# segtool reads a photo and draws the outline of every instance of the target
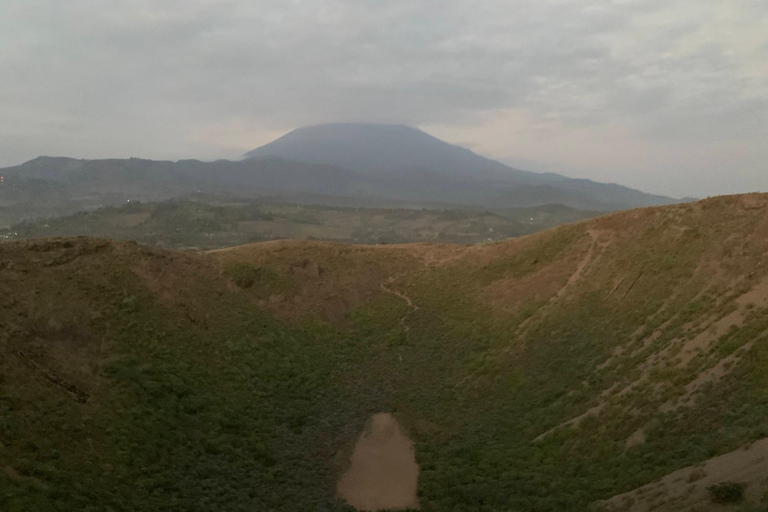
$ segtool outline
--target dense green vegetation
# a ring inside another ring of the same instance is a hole
[[[501,210],[493,213],[468,210],[429,210],[350,208],[266,203],[239,199],[205,197],[200,200],[174,200],[158,203],[130,203],[120,207],[106,207],[93,211],[85,211],[64,217],[24,222],[13,226],[0,235],[13,239],[59,236],[93,236],[136,241],[148,245],[180,249],[189,248],[210,249],[267,240],[292,238],[305,239],[322,239],[371,244],[433,241],[459,243],[475,243],[524,235],[559,224],[592,217],[596,213],[578,211],[559,205]]]
[[[345,510],[334,496],[334,486],[352,442],[372,412],[393,411],[416,443],[421,509],[439,511],[553,511],[600,509],[599,501],[635,489],[676,470],[743,447],[768,434],[768,199],[747,195],[661,209],[621,213],[503,243],[474,246],[363,247],[325,243],[293,242],[255,245],[201,256],[84,239],[0,244],[0,476],[0,509],[12,510]],[[663,495],[638,497],[660,503]]]
[[[365,375],[357,373],[361,347],[356,339],[321,325],[292,328],[253,308],[248,301],[210,279],[209,269],[197,267],[198,280],[186,281],[187,291],[175,295],[176,304],[163,303],[124,266],[112,264],[143,259],[160,269],[190,262],[129,246],[99,247],[86,242],[31,246],[32,253],[56,260],[67,272],[45,272],[29,261],[29,252],[3,253],[3,262],[40,273],[27,285],[46,294],[66,290],[71,304],[59,305],[31,302],[33,294],[10,288],[15,278],[3,280],[2,349],[0,404],[0,472],[0,509],[5,511],[90,510],[310,510],[344,510],[334,498],[334,456],[356,433],[369,413],[385,406],[372,386],[365,397],[352,396],[350,382],[365,382]]]

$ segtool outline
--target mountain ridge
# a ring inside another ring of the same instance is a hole
[[[411,126],[362,123],[330,123],[298,128],[275,140],[245,154],[246,159],[278,158],[290,161],[329,165],[381,176],[386,174],[411,175],[423,174],[436,181],[447,180],[469,180],[492,183],[495,188],[535,186],[538,194],[546,195],[547,187],[556,189],[561,195],[566,195],[574,188],[580,188],[583,193],[606,196],[603,201],[614,205],[603,209],[622,209],[614,206],[623,202],[628,207],[671,204],[675,199],[649,194],[614,183],[606,184],[584,179],[569,178],[555,173],[538,173],[520,170],[478,154],[469,149],[445,142],[417,128]],[[624,199],[611,199],[611,195],[619,196]]]
[[[285,201],[304,202],[309,195],[325,204],[411,204],[417,207],[506,208],[534,207],[556,203],[584,211],[606,211],[675,203],[675,199],[648,194],[619,185],[567,178],[549,173],[540,174],[519,170],[443,141],[416,128],[400,125],[352,124],[329,124],[300,128],[250,153],[240,161],[221,160],[206,162],[198,160],[158,161],[138,158],[93,160],[42,156],[17,166],[0,169],[6,181],[0,185],[0,221],[6,216],[13,222],[44,216],[59,215],[132,201],[158,201],[198,193],[233,193],[254,197],[278,197]],[[53,185],[57,193],[52,195],[43,182]]]
[[[130,201],[159,201],[199,193],[231,193],[250,198],[269,197],[286,202],[315,203],[330,206],[341,204],[361,206],[372,205],[398,207],[499,209],[529,207],[558,203],[578,210],[608,211],[673,201],[617,186],[575,181],[548,181],[542,184],[512,184],[492,176],[481,179],[446,179],[437,171],[424,172],[366,173],[333,166],[304,163],[272,158],[206,162],[196,160],[156,161],[136,158],[92,160],[57,157],[40,157],[21,165],[0,170],[6,181],[0,185],[0,222],[5,216],[12,223],[30,219],[64,215],[105,206],[113,206]]]

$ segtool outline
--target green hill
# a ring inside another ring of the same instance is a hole
[[[766,461],[743,449],[768,435],[768,195],[721,197],[696,203],[622,212],[500,243],[477,246],[431,245],[352,246],[325,242],[267,242],[195,255],[85,238],[0,243],[0,509],[5,510],[347,510],[335,494],[336,481],[347,465],[350,448],[370,416],[392,411],[415,444],[421,509],[440,511],[551,511],[599,509],[693,510],[692,500],[725,477],[712,469],[724,454],[749,503],[759,502],[765,491]],[[721,506],[698,500],[699,511]],[[701,475],[685,468],[701,464]]]

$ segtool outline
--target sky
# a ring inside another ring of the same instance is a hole
[[[0,0],[0,166],[15,165],[40,155],[86,158],[233,159],[297,127],[326,122],[398,123],[417,126],[431,134],[519,168],[624,184],[641,190],[680,197],[768,190],[768,1],[757,0],[211,0]]]

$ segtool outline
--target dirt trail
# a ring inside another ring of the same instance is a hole
[[[381,285],[381,289],[385,292],[400,298],[405,301],[409,309],[407,313],[400,319],[400,323],[407,337],[411,329],[407,324],[407,318],[419,310],[419,306],[415,305],[410,297],[404,293],[390,288],[389,287],[397,277],[392,275],[386,283]]]
[[[542,306],[532,315],[521,323],[517,328],[514,335],[516,339],[524,339],[533,325],[541,320],[553,304],[564,299],[567,292],[583,280],[590,267],[600,260],[604,250],[612,241],[612,232],[604,230],[587,230],[591,243],[578,263],[576,268],[561,288]],[[460,386],[474,377],[480,370],[467,375],[456,383],[456,387]],[[516,346],[512,344],[501,349],[498,354],[508,353]],[[564,424],[553,428],[537,437],[538,441]],[[589,412],[582,417],[571,419],[567,424],[580,422]]]
[[[541,320],[542,316],[546,314],[553,304],[563,300],[568,292],[583,280],[590,267],[595,264],[601,259],[604,249],[611,244],[613,237],[612,232],[604,230],[587,230],[590,240],[590,245],[584,255],[579,261],[576,268],[561,289],[553,296],[533,315],[521,323],[518,327],[516,333],[516,338],[523,338],[527,335],[530,328],[534,323]]]
[[[595,249],[599,246],[599,232],[592,230],[587,231],[591,239],[591,244],[584,257],[580,260],[574,273],[571,275],[566,283],[558,292],[555,299],[562,299],[570,288],[583,279],[586,270],[589,264],[593,261]]]
[[[419,467],[415,459],[413,443],[400,429],[396,419],[389,413],[381,413],[373,416],[371,424],[361,435],[356,444],[349,469],[338,482],[337,490],[340,497],[358,510],[373,511],[385,509],[391,510],[419,508],[417,489]]]

